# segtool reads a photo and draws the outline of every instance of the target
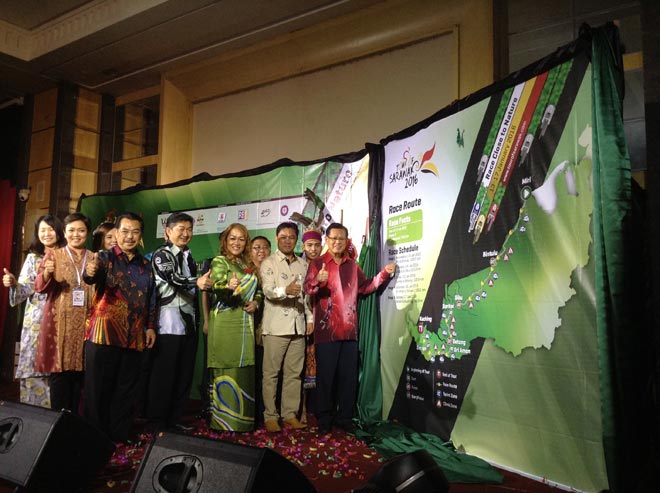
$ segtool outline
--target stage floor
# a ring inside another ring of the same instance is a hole
[[[312,416],[307,430],[284,430],[280,433],[270,434],[261,426],[253,433],[219,433],[209,429],[204,419],[195,416],[194,411],[200,407],[192,400],[189,407],[190,412],[185,421],[192,429],[184,434],[246,445],[271,448],[296,465],[313,484],[319,493],[329,493],[348,492],[363,485],[379,468],[384,460],[378,452],[356,438],[336,428],[330,435],[319,435]],[[99,493],[119,493],[128,492],[147,448],[156,435],[138,420],[135,427],[136,442],[129,444],[119,444],[109,463],[103,468],[89,486],[88,492]],[[457,493],[547,493],[564,491],[506,471],[501,471],[504,476],[503,484],[451,484],[450,492]],[[18,401],[18,385],[14,382],[0,384],[0,400]],[[0,493],[13,492],[13,486],[0,479]]]

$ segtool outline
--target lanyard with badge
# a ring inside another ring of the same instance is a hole
[[[77,307],[85,305],[85,292],[83,288],[81,283],[82,279],[82,270],[86,264],[86,260],[88,251],[86,250],[83,258],[82,267],[80,271],[75,263],[75,261],[68,245],[67,244],[66,249],[74,267],[77,277],[78,285],[72,289],[72,305]]]

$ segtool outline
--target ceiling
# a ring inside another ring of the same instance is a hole
[[[159,84],[162,74],[225,52],[247,46],[360,9],[385,0],[62,0],[0,0],[0,108],[10,105],[25,95],[39,92],[62,82],[69,82],[96,92],[117,95]]]

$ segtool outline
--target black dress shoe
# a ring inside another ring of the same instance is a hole
[[[343,430],[348,434],[355,435],[356,429],[355,425],[350,421],[346,421],[344,422],[337,422],[337,426]]]
[[[318,434],[321,435],[326,435],[330,433],[331,431],[331,424],[327,423],[329,424],[319,424],[318,427]]]
[[[167,431],[168,427],[164,421],[160,420],[149,420],[145,426],[144,425],[144,430],[149,433],[158,433],[162,431]]]

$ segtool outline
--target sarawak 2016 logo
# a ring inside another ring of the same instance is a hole
[[[418,182],[418,173],[430,173],[438,177],[439,173],[435,164],[429,160],[433,157],[435,149],[435,142],[433,147],[423,153],[421,160],[411,153],[409,147],[404,151],[401,159],[396,166],[396,170],[389,175],[389,183],[392,184],[404,180],[405,182],[404,188],[414,187]]]

